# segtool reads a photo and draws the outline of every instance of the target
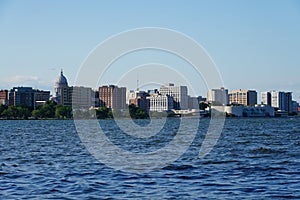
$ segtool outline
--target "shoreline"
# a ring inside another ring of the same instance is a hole
[[[65,121],[84,120],[114,120],[114,118],[96,119],[92,118],[80,119],[76,119],[72,118],[68,119],[47,118],[39,119],[29,119],[31,118],[25,119],[12,119],[0,118],[0,121],[63,121],[61,120]],[[300,116],[288,116],[286,117],[225,117],[225,119],[287,119],[296,118],[300,118]],[[172,118],[176,119],[181,118],[192,118],[194,119],[199,117],[197,117],[198,116],[185,116],[181,117],[166,117],[168,118]],[[134,119],[127,117],[123,117],[125,118],[119,118],[117,119],[128,120],[151,120],[151,118],[147,119]],[[200,117],[199,118],[200,119],[211,119],[211,117]],[[157,118],[153,117],[152,119],[160,119],[162,118]]]

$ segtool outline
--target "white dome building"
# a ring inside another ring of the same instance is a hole
[[[67,79],[63,74],[63,70],[61,70],[61,74],[60,75],[57,79],[55,83],[54,90],[54,94],[53,98],[55,102],[59,104],[60,103],[62,102],[60,102],[61,90],[63,88],[68,87],[68,83]]]

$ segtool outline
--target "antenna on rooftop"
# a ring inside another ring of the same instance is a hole
[[[137,91],[139,91],[139,74],[137,72]]]

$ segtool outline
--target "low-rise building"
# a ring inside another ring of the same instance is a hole
[[[243,116],[248,117],[274,117],[275,115],[275,111],[273,107],[266,105],[256,105],[254,106],[249,106],[244,108],[243,112]]]
[[[221,113],[225,113],[230,116],[241,117],[274,117],[275,115],[275,111],[273,107],[266,105],[262,105],[246,106],[238,105],[240,106],[236,106],[230,105],[232,106],[211,106],[211,110],[213,110],[217,111]]]
[[[226,114],[232,116],[238,117],[242,117],[243,115],[244,106],[211,106],[210,110],[212,111],[210,112],[214,112],[216,111],[220,113],[221,114],[225,113]]]

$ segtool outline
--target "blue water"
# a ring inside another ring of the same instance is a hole
[[[227,119],[222,134],[213,150],[203,160],[197,157],[208,123],[208,119],[201,119],[199,132],[190,148],[177,161],[162,169],[142,174],[119,171],[110,168],[96,160],[87,150],[77,134],[73,121],[0,121],[0,199],[138,199],[199,199],[203,198],[214,199],[293,199],[300,198],[300,119],[296,118],[287,119]],[[138,140],[128,143],[126,136],[121,136],[120,131],[112,120],[100,121],[100,125],[110,127],[106,133],[114,143],[133,151],[145,148],[154,150],[168,143],[175,134],[179,119],[171,119],[164,130],[167,134],[160,133],[159,140],[142,141]]]

